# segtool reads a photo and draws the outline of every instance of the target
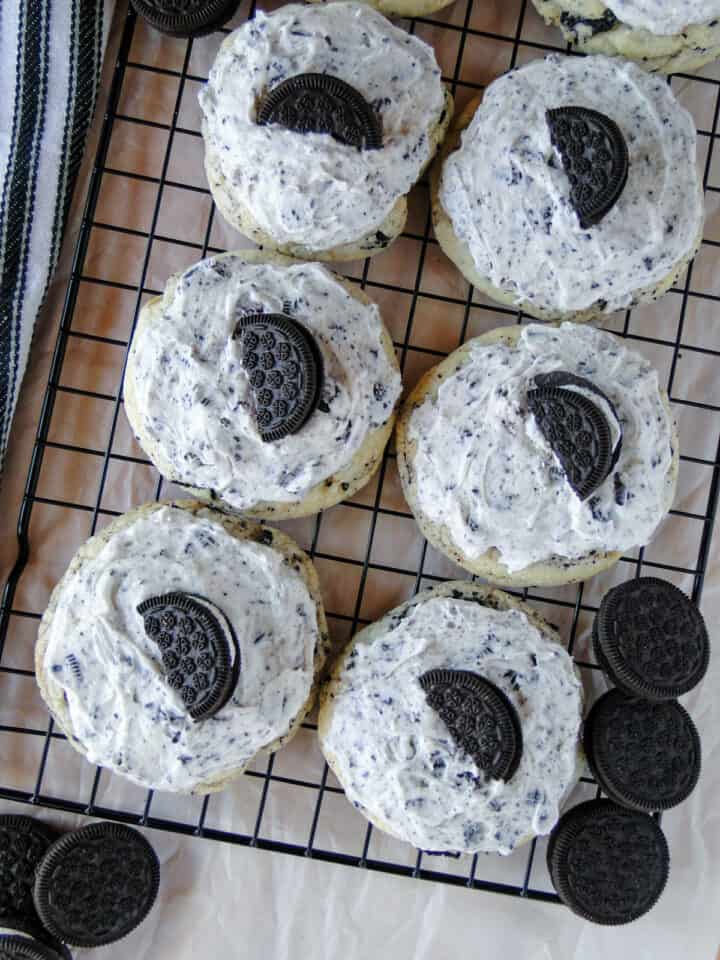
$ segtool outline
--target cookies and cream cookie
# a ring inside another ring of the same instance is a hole
[[[422,592],[355,636],[322,689],[318,731],[322,750],[350,800],[377,827],[424,850],[436,852],[492,852],[508,854],[523,841],[549,833],[558,818],[560,805],[578,776],[582,689],[576,670],[554,631],[527,605],[499,591],[459,580]]]
[[[535,7],[548,23],[560,27],[566,40],[582,52],[615,55],[638,61],[645,69],[666,73],[694,70],[720,56],[720,0],[677,0],[669,4],[664,0],[533,0]]]
[[[557,326],[533,324],[496,329],[464,344],[422,378],[401,409],[397,429],[398,466],[405,497],[423,533],[432,544],[465,568],[496,583],[511,585],[556,585],[583,580],[614,564],[625,550],[648,543],[671,506],[677,481],[679,446],[667,397],[653,368],[618,337],[594,327],[567,323]]]
[[[225,515],[194,500],[147,504],[121,516],[80,548],[52,595],[40,626],[35,658],[37,682],[50,711],[72,745],[91,761],[146,787],[182,793],[209,793],[220,789],[242,772],[258,753],[276,750],[293,736],[313,702],[316,685],[327,651],[327,632],[316,573],[307,556],[282,532]]]
[[[393,25],[372,7],[359,3],[339,2],[316,6],[287,5],[268,15],[261,11],[225,39],[200,97],[206,170],[212,194],[223,216],[236,228],[264,246],[307,259],[344,260],[363,258],[385,249],[403,229],[407,213],[406,196],[432,158],[449,122],[453,107],[432,47]]]
[[[392,428],[402,384],[393,345],[376,305],[357,287],[316,263],[307,264],[256,251],[241,251],[204,260],[169,280],[163,297],[149,301],[142,309],[129,354],[124,390],[126,412],[139,442],[162,474],[202,498],[222,501],[234,510],[251,516],[285,518],[313,514],[347,497],[363,486],[377,469]]]
[[[511,71],[494,81],[458,120],[437,163],[433,180],[433,216],[437,240],[470,282],[487,295],[541,319],[582,321],[655,298],[670,288],[700,246],[704,219],[702,191],[696,164],[696,133],[694,123],[663,78],[649,75],[635,65],[599,56],[582,58],[553,55]]]

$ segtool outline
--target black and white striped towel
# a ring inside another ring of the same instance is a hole
[[[27,359],[35,321],[57,261],[64,227],[97,94],[102,59],[114,0],[0,0],[0,464],[3,456]]]

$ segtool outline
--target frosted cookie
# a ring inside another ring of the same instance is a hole
[[[216,792],[241,773],[258,753],[275,751],[294,735],[311,706],[327,649],[327,631],[315,568],[293,541],[279,531],[231,517],[193,501],[146,504],[122,516],[81,547],[53,593],[40,625],[35,660],[37,682],[51,713],[71,744],[88,759],[145,787],[181,793]]]
[[[662,0],[533,0],[535,6],[547,23],[560,27],[566,40],[581,52],[617,55],[640,62],[646,69],[668,73],[698,69],[720,55],[720,0],[677,0],[670,4]]]
[[[424,591],[359,633],[351,642],[322,689],[318,731],[323,752],[351,802],[377,827],[424,850],[436,852],[492,852],[507,854],[532,837],[549,833],[559,816],[560,804],[577,779],[582,691],[576,670],[554,631],[527,605],[501,592],[458,580]]]
[[[401,409],[397,429],[398,467],[405,497],[424,535],[438,549],[471,572],[503,585],[557,585],[583,580],[615,564],[625,550],[648,543],[671,506],[677,482],[679,447],[667,397],[652,366],[614,335],[592,327],[564,323],[559,327],[534,324],[497,329],[464,344],[422,378]]]
[[[469,281],[492,298],[541,319],[583,321],[656,298],[669,289],[693,257],[701,241],[704,220],[702,190],[696,166],[696,131],[690,114],[679,105],[667,83],[632,64],[601,57],[576,58],[556,55],[532,62],[497,79],[461,115],[435,168],[433,180],[433,220],[440,245]]]
[[[169,280],[163,297],[149,301],[142,309],[129,354],[124,389],[126,413],[140,444],[165,478],[189,488],[198,498],[221,501],[237,512],[258,517],[288,518],[313,514],[351,496],[368,481],[378,467],[391,432],[402,384],[393,345],[376,307],[357,286],[339,278],[320,264],[302,264],[277,255],[245,251],[204,260]]]
[[[361,3],[339,2],[315,6],[287,5],[269,15],[261,12],[225,39],[200,97],[207,177],[217,206],[230,224],[260,244],[304,259],[349,260],[370,256],[385,249],[403,229],[407,213],[406,196],[432,158],[450,120],[453,101],[443,85],[433,48],[390,23],[379,12]]]

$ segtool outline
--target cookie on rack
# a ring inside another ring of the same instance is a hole
[[[204,260],[169,280],[164,295],[148,302],[142,309],[129,354],[124,387],[125,411],[142,448],[165,477],[188,488],[198,498],[215,501],[246,515],[276,519],[312,515],[352,495],[369,480],[378,467],[393,425],[402,383],[393,345],[376,305],[359,288],[317,263],[300,263],[277,254],[249,250]]]
[[[398,418],[396,445],[403,491],[417,522],[430,543],[466,569],[502,586],[559,585],[584,580],[614,565],[625,550],[648,543],[672,505],[678,474],[679,444],[666,393],[659,386],[657,373],[642,356],[628,349],[619,337],[591,326],[564,323],[560,326],[534,324],[499,328],[469,341],[425,374],[406,401]]]
[[[433,48],[397,27],[363,3],[339,2],[313,6],[287,5],[268,15],[259,10],[253,19],[231,34],[222,45],[200,97],[206,173],[214,199],[226,221],[262,246],[306,259],[337,261],[363,258],[383,251],[403,230],[407,214],[406,195],[419,178],[443,138],[452,113],[452,99],[444,86]]]
[[[720,56],[720,0],[678,0],[670,5],[664,0],[533,0],[534,5],[546,22],[560,28],[566,40],[579,52],[615,55],[637,61],[647,70],[668,73],[696,70]]]
[[[50,711],[71,744],[89,760],[146,787],[181,793],[209,793],[222,789],[260,753],[276,751],[295,734],[312,703],[329,641],[315,568],[295,543],[282,532],[224,514],[195,501],[149,503],[121,516],[80,548],[53,593],[40,625],[35,657],[37,682]]]
[[[339,659],[322,690],[318,729],[322,751],[349,799],[376,827],[429,852],[509,852],[533,837],[548,834],[558,819],[560,806],[577,779],[581,754],[578,738],[583,692],[575,667],[556,634],[530,606],[502,592],[464,581],[451,581],[420,593],[356,635]]]
[[[585,321],[658,298],[674,284],[700,246],[704,222],[703,196],[696,164],[696,130],[690,114],[678,103],[665,79],[647,74],[635,65],[600,56],[582,58],[553,55],[527,64],[498,78],[457,118],[433,173],[433,221],[439,244],[471,283],[489,297],[540,319]]]

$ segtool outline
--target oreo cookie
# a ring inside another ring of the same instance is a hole
[[[64,960],[66,954],[58,952],[42,942],[21,935],[0,935],[0,960]]]
[[[11,927],[18,929],[37,924],[38,920],[33,901],[33,890],[36,868],[47,850],[57,837],[56,832],[42,822],[26,816],[10,815],[0,815],[0,926]]]
[[[583,107],[568,106],[546,111],[546,118],[552,144],[559,151],[564,170],[570,183],[570,203],[578,216],[581,228],[586,229],[600,222],[617,202],[627,182],[629,163],[627,144],[618,126],[612,119],[597,111]]]
[[[610,798],[623,805],[637,810],[658,811],[674,807],[688,797],[697,784],[701,767],[701,745],[696,727],[683,707],[676,701],[651,702],[628,698],[618,690],[610,690],[597,700],[585,721],[583,743],[587,758],[600,786]]]
[[[290,130],[300,133],[328,134],[341,143],[361,149],[379,149],[382,145],[382,123],[379,115],[356,89],[339,78],[319,73],[307,73],[292,77],[282,82],[266,93],[257,109],[257,120],[259,124],[278,124]]]
[[[516,771],[522,755],[522,731],[515,708],[503,692],[488,680],[470,671],[439,669],[427,671],[418,679],[425,693],[428,705],[436,712],[447,728],[457,746],[464,751],[488,778],[509,781]]]
[[[239,5],[239,0],[130,0],[136,12],[152,26],[159,31],[174,37],[196,37],[210,33],[220,28],[233,16]]]
[[[138,605],[137,612],[143,617],[145,634],[158,646],[169,685],[179,692],[190,717],[197,722],[215,715],[225,704],[233,691],[239,669],[240,657],[229,622],[213,604],[203,598],[193,595],[176,592],[149,598]]]
[[[564,814],[552,832],[547,851],[547,864],[553,885],[560,899],[576,914],[597,924],[616,925],[631,922],[648,912],[658,900],[666,884],[669,871],[669,854],[666,840],[657,821],[647,814],[626,809],[603,799],[584,802]]]
[[[144,920],[154,903],[158,893],[160,872],[157,856],[147,840],[137,831],[125,825],[104,822],[90,825],[66,835],[54,843],[38,868],[34,890],[35,905],[42,923],[51,934],[65,943],[80,947],[97,947],[117,941],[127,935]]]
[[[9,937],[23,938],[28,941],[37,943],[41,948],[49,949],[53,959],[66,960],[73,960],[70,950],[41,926],[39,919],[29,922],[24,922],[17,920],[9,921],[0,916],[0,942],[4,942],[4,938]],[[2,960],[2,955],[0,951],[0,960]]]
[[[701,681],[708,667],[710,644],[704,620],[696,605],[680,590],[671,583],[657,578],[645,577],[628,581],[612,589],[604,596],[593,625],[593,642],[596,658],[614,684],[625,693],[656,701],[676,698],[688,692]]]
[[[241,339],[242,366],[248,375],[251,387],[256,421],[263,442],[273,442],[298,432],[307,421],[319,403],[322,388],[323,372],[322,354],[308,330],[292,318],[284,314],[253,314],[240,318],[233,337]]]
[[[527,393],[528,406],[541,433],[559,460],[570,486],[581,501],[588,499],[610,474],[619,456],[621,437],[615,442],[609,421],[602,408],[585,394],[578,392],[579,388],[603,398],[620,430],[616,412],[608,399],[588,381],[570,374],[560,372],[535,378],[538,385]],[[563,386],[553,385],[563,381]]]

